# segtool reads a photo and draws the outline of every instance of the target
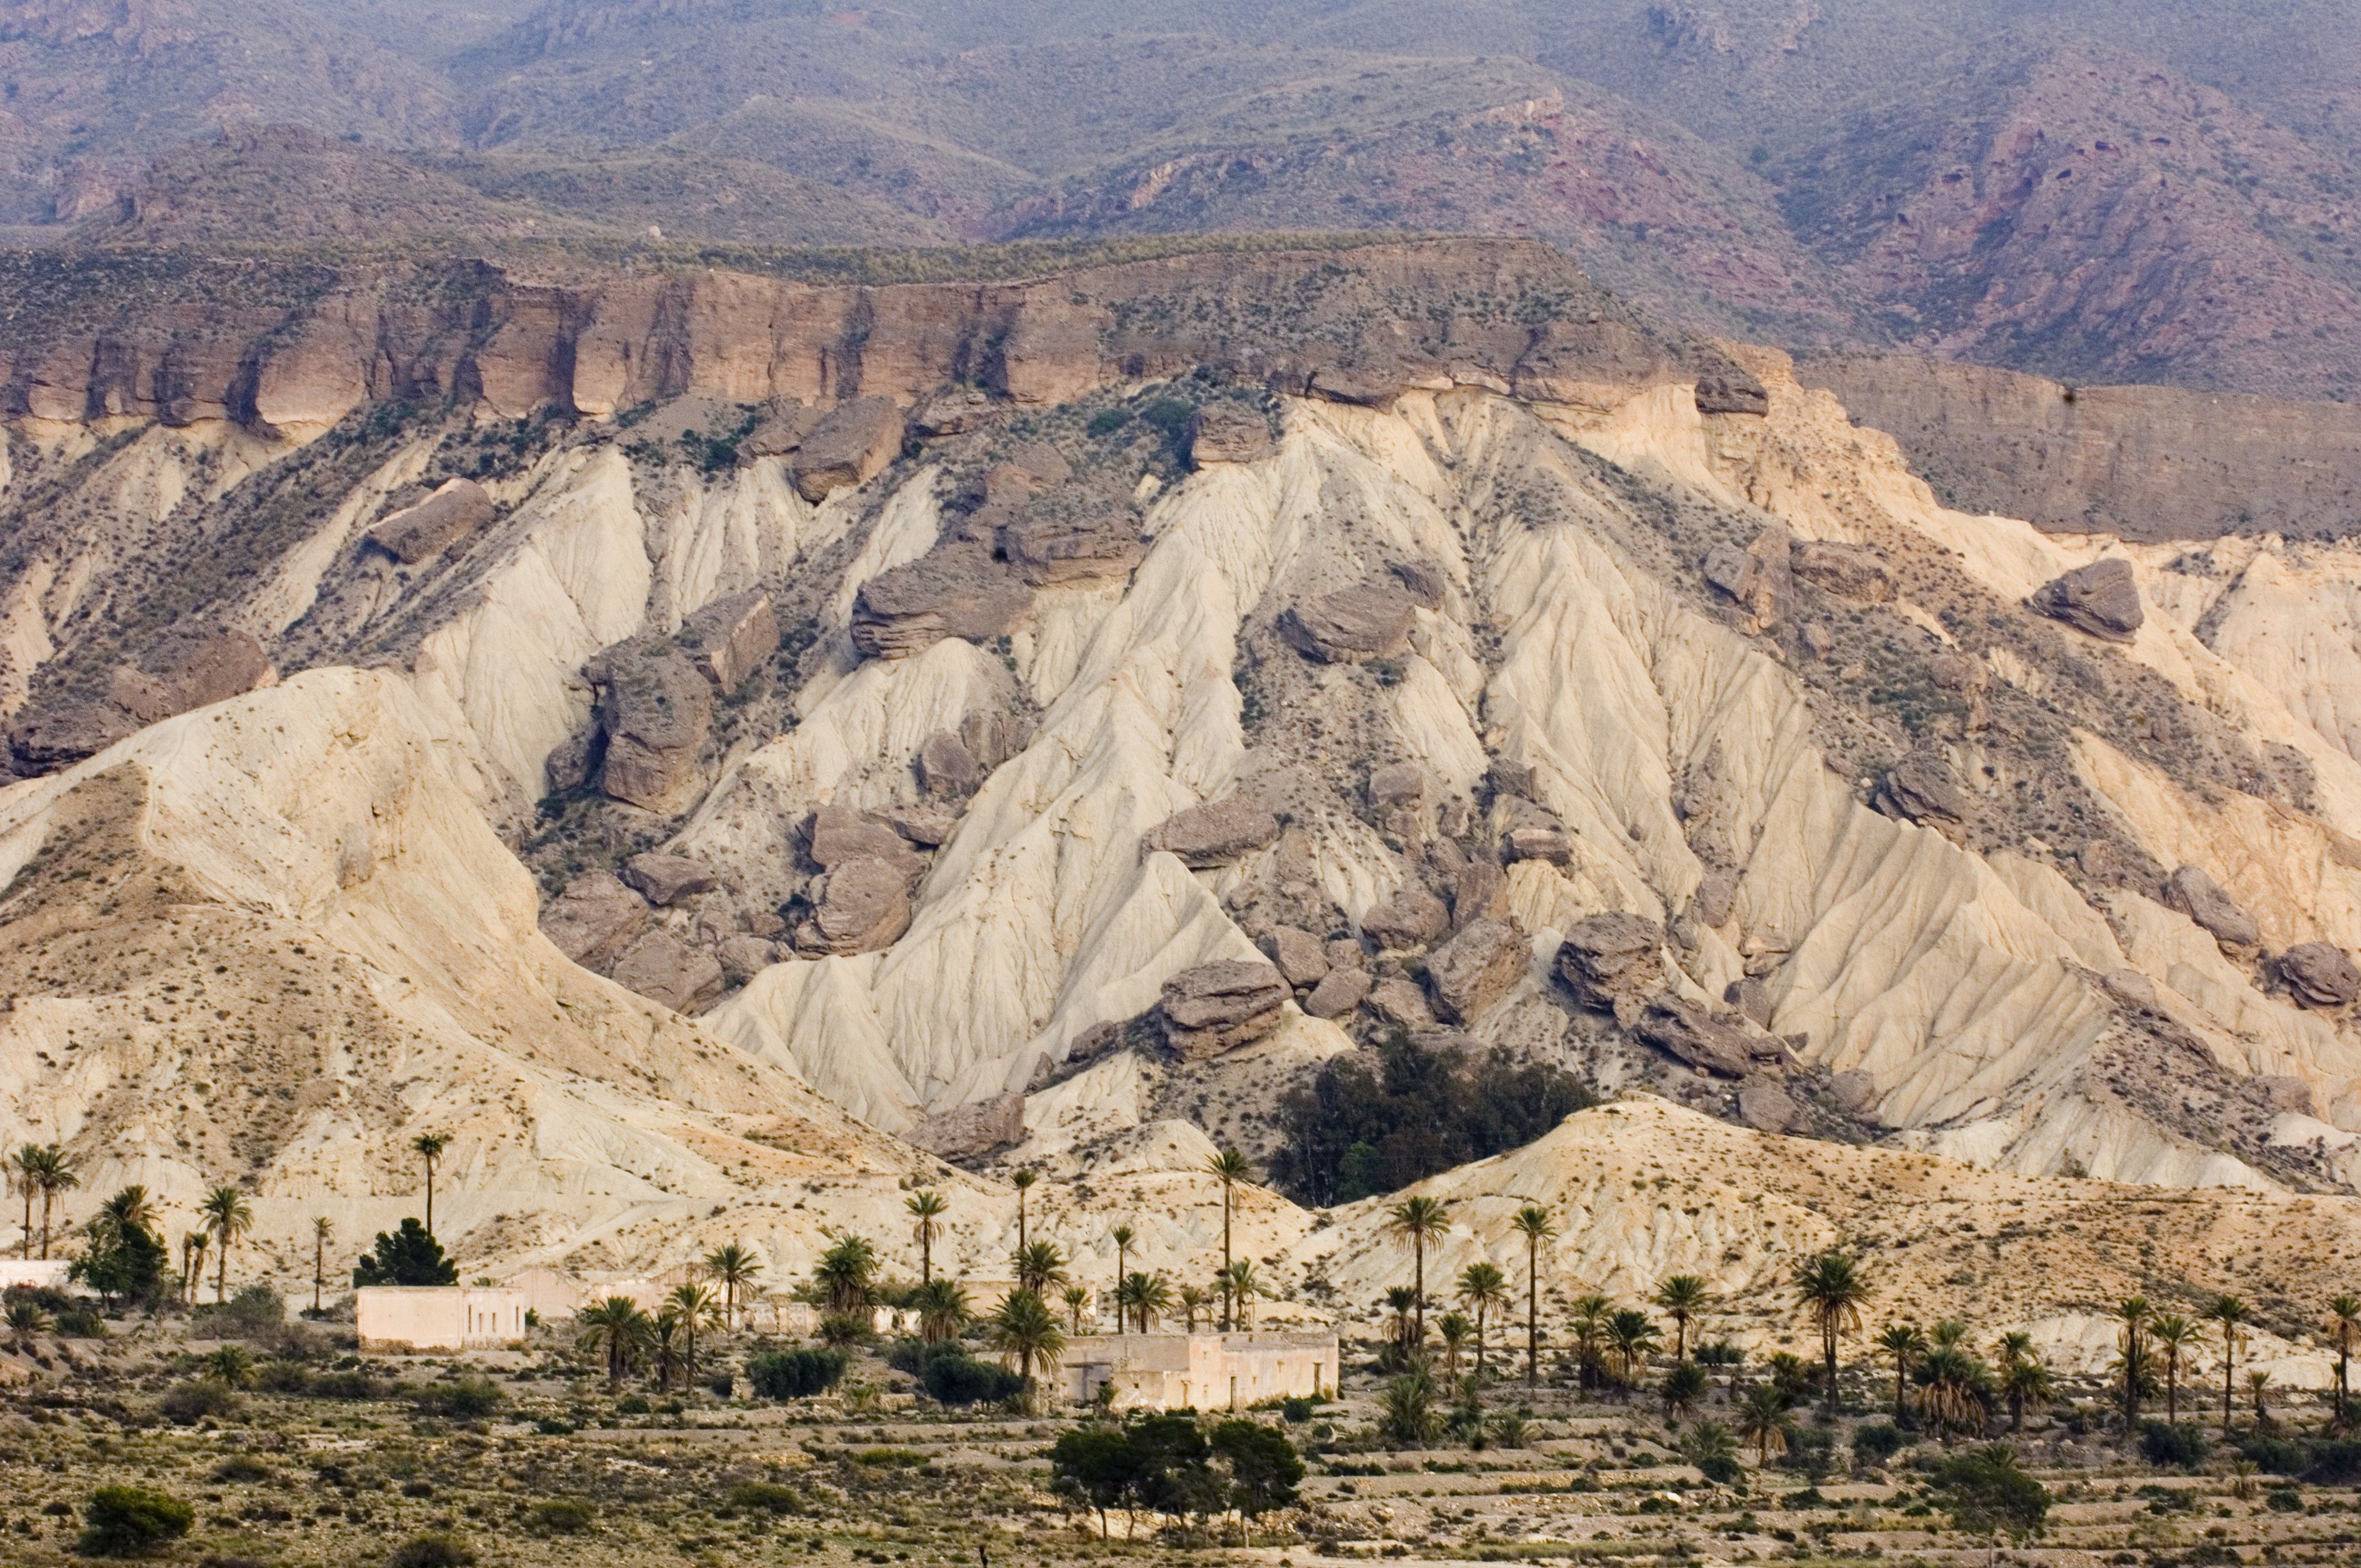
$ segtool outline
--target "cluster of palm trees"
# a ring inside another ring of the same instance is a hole
[[[80,1175],[71,1157],[57,1144],[40,1145],[27,1142],[7,1159],[6,1168],[10,1188],[21,1194],[25,1204],[19,1255],[31,1259],[34,1232],[33,1209],[38,1198],[40,1212],[39,1256],[46,1260],[49,1255],[54,1206],[60,1195],[81,1186]]]
[[[214,1259],[216,1300],[226,1300],[226,1271],[233,1246],[251,1233],[255,1217],[246,1195],[233,1186],[212,1189],[199,1205],[196,1227],[182,1237],[180,1295],[184,1304],[193,1305],[208,1254]],[[57,1144],[38,1145],[27,1142],[8,1157],[5,1163],[9,1184],[24,1201],[20,1255],[33,1257],[35,1201],[39,1204],[39,1257],[50,1257],[55,1206],[60,1195],[81,1188],[82,1176],[71,1156]],[[153,1231],[160,1222],[159,1212],[145,1187],[135,1183],[104,1201],[91,1223]]]
[[[631,1372],[645,1367],[659,1393],[696,1383],[699,1363],[698,1334],[708,1329],[735,1327],[742,1295],[764,1266],[746,1247],[733,1242],[711,1251],[702,1259],[701,1278],[694,1277],[675,1288],[652,1314],[628,1296],[614,1295],[578,1310],[575,1321],[577,1343],[585,1353],[602,1355],[610,1386],[618,1385]]]

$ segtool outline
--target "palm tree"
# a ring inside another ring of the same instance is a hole
[[[246,1198],[235,1187],[224,1186],[212,1190],[199,1207],[203,1225],[212,1235],[217,1253],[216,1303],[225,1301],[226,1267],[234,1243],[251,1232],[254,1216]]]
[[[2347,1424],[2347,1403],[2349,1396],[2349,1363],[2352,1342],[2356,1330],[2361,1327],[2361,1299],[2348,1293],[2337,1295],[2328,1305],[2331,1325],[2336,1340],[2338,1357],[2336,1371],[2334,1425],[2342,1431]]]
[[[1528,1349],[1526,1379],[1529,1389],[1537,1386],[1538,1323],[1537,1306],[1537,1261],[1539,1245],[1555,1238],[1558,1234],[1547,1208],[1530,1202],[1521,1207],[1511,1222],[1511,1228],[1525,1240],[1528,1252]]]
[[[2131,1433],[2137,1426],[2140,1386],[2147,1365],[2147,1328],[2152,1313],[2146,1297],[2136,1294],[2120,1301],[2114,1312],[2119,1322],[2118,1345],[2124,1371],[2123,1406],[2125,1432]]]
[[[1118,1247],[1118,1266],[1115,1277],[1120,1283],[1127,1277],[1127,1253],[1136,1239],[1136,1234],[1128,1224],[1115,1226],[1109,1234]]]
[[[1252,1260],[1239,1259],[1229,1266],[1223,1277],[1222,1285],[1225,1297],[1232,1305],[1235,1323],[1251,1332],[1255,1310],[1254,1302],[1264,1294]]]
[[[2164,1314],[2151,1319],[2148,1332],[2166,1365],[2169,1423],[2177,1424],[2177,1387],[2180,1365],[2201,1336],[2198,1325],[2180,1314]]]
[[[1033,1387],[1036,1365],[1054,1363],[1062,1352],[1065,1339],[1055,1316],[1037,1293],[1021,1289],[1008,1293],[989,1321],[988,1331],[992,1345],[1006,1358],[1014,1361],[1028,1391]]]
[[[1464,1351],[1474,1332],[1474,1325],[1465,1313],[1455,1310],[1444,1313],[1437,1320],[1436,1328],[1442,1343],[1444,1365],[1446,1378],[1456,1380]]]
[[[679,1318],[683,1343],[683,1363],[686,1384],[695,1385],[697,1367],[697,1336],[700,1327],[719,1322],[722,1307],[709,1288],[702,1284],[684,1283],[672,1292],[664,1305]]]
[[[1653,1298],[1653,1304],[1667,1311],[1676,1326],[1675,1364],[1686,1360],[1686,1332],[1692,1319],[1701,1314],[1710,1296],[1703,1279],[1696,1275],[1681,1274],[1668,1277],[1660,1283]]]
[[[1423,1288],[1423,1257],[1427,1245],[1447,1234],[1449,1224],[1446,1201],[1423,1195],[1411,1197],[1395,1205],[1388,1213],[1388,1231],[1399,1239],[1408,1240],[1413,1248],[1415,1308],[1419,1323],[1418,1340],[1423,1343],[1425,1297]]]
[[[1015,1259],[1016,1272],[1019,1289],[1044,1296],[1052,1285],[1061,1285],[1067,1280],[1067,1261],[1055,1243],[1046,1241],[1024,1246]]]
[[[2234,1370],[2242,1325],[2249,1321],[2250,1310],[2241,1299],[2226,1293],[2217,1297],[2205,1314],[2221,1326],[2224,1348],[2223,1409],[2223,1433],[2226,1441],[2232,1430],[2232,1400]]]
[[[1605,1340],[1609,1355],[1614,1360],[1617,1378],[1627,1390],[1639,1385],[1650,1353],[1660,1347],[1660,1331],[1643,1310],[1623,1308],[1613,1312],[1605,1324]]]
[[[675,1376],[681,1371],[680,1342],[682,1331],[681,1313],[671,1305],[665,1305],[654,1315],[650,1326],[648,1355],[657,1392],[669,1392]]]
[[[1027,1195],[1030,1190],[1038,1180],[1038,1172],[1031,1168],[1021,1168],[1011,1174],[1010,1182],[1019,1197],[1019,1229],[1018,1254],[1022,1254],[1028,1243],[1027,1223]]]
[[[1387,1333],[1400,1355],[1405,1358],[1423,1349],[1422,1332],[1414,1317],[1417,1294],[1408,1287],[1393,1287],[1387,1289],[1386,1299],[1389,1314],[1386,1320]]]
[[[24,1201],[20,1257],[31,1259],[33,1231],[32,1212],[34,1199],[40,1190],[38,1175],[43,1166],[45,1154],[43,1146],[28,1142],[20,1146],[7,1159],[9,1184],[21,1193]]]
[[[1862,1306],[1869,1295],[1867,1283],[1852,1258],[1832,1248],[1811,1260],[1799,1271],[1796,1288],[1823,1342],[1826,1385],[1824,1389],[1827,1415],[1833,1420],[1836,1411],[1839,1339],[1847,1329],[1859,1330]]]
[[[182,1244],[183,1266],[182,1273],[182,1293],[185,1305],[194,1306],[209,1242],[209,1235],[203,1229],[184,1234]]]
[[[1064,1288],[1061,1299],[1069,1315],[1070,1332],[1079,1338],[1082,1333],[1082,1316],[1084,1310],[1092,1304],[1092,1293],[1086,1286],[1072,1283]]]
[[[313,1222],[313,1230],[315,1250],[314,1291],[313,1312],[316,1317],[323,1310],[322,1300],[324,1279],[324,1251],[334,1235],[334,1223],[328,1216],[316,1216]]]
[[[1572,1320],[1576,1336],[1579,1386],[1585,1388],[1597,1387],[1600,1366],[1600,1347],[1607,1317],[1612,1303],[1603,1295],[1591,1294],[1579,1299],[1573,1304]]]
[[[425,1172],[425,1206],[424,1229],[429,1235],[434,1234],[434,1178],[439,1160],[448,1145],[448,1135],[430,1133],[421,1135],[412,1139],[410,1147],[421,1157]]]
[[[1953,1430],[1982,1432],[1985,1420],[1985,1401],[1991,1391],[1992,1379],[1988,1368],[1956,1338],[1947,1341],[1938,1338],[1932,1345],[1918,1367],[1917,1379],[1922,1387],[1921,1408],[1943,1430],[1947,1442]]]
[[[652,1343],[654,1326],[646,1313],[629,1297],[618,1295],[580,1310],[576,1316],[578,1343],[585,1352],[604,1351],[609,1387],[618,1385],[627,1371],[640,1361]]]
[[[1897,1321],[1887,1326],[1875,1341],[1878,1350],[1894,1357],[1895,1371],[1894,1419],[1898,1423],[1905,1415],[1905,1389],[1913,1363],[1927,1353],[1929,1344],[1925,1334],[1916,1324]]]
[[[46,1260],[49,1255],[53,1208],[59,1194],[80,1188],[80,1174],[70,1155],[58,1146],[52,1145],[42,1148],[36,1178],[41,1194],[41,1257]]]
[[[1487,1356],[1487,1331],[1489,1310],[1505,1306],[1509,1299],[1506,1277],[1499,1267],[1488,1261],[1479,1261],[1463,1269],[1457,1287],[1459,1299],[1474,1312],[1476,1353],[1475,1378],[1479,1388],[1483,1383]]]
[[[1232,1266],[1232,1229],[1234,1208],[1234,1190],[1237,1182],[1252,1180],[1252,1167],[1243,1155],[1234,1148],[1224,1148],[1206,1161],[1205,1171],[1215,1178],[1221,1185],[1223,1207],[1223,1270],[1220,1278],[1227,1278]],[[1235,1305],[1224,1288],[1221,1330],[1226,1333],[1233,1327]]]
[[[1192,1334],[1196,1332],[1197,1321],[1201,1312],[1209,1312],[1213,1299],[1209,1293],[1197,1286],[1182,1286],[1178,1293],[1179,1306],[1184,1314],[1187,1332]]]
[[[2025,1407],[2027,1399],[2046,1401],[2055,1397],[2055,1380],[2034,1349],[2030,1334],[2014,1331],[2004,1335],[1999,1344],[2003,1362],[2000,1383],[2001,1391],[2010,1401],[2012,1432],[2022,1431]]]
[[[101,1205],[98,1218],[120,1234],[134,1229],[151,1234],[157,1219],[157,1211],[145,1185],[134,1184],[122,1189]]]
[[[1173,1297],[1170,1287],[1161,1276],[1135,1271],[1126,1281],[1129,1299],[1128,1305],[1137,1322],[1139,1332],[1144,1334],[1151,1332],[1155,1322],[1172,1310]]]
[[[762,1262],[739,1243],[733,1241],[708,1253],[703,1260],[706,1270],[722,1284],[724,1294],[725,1327],[734,1327],[741,1293],[763,1269]]]
[[[2258,1431],[2268,1430],[2273,1425],[2267,1404],[2267,1398],[2271,1383],[2269,1372],[2257,1368],[2249,1371],[2246,1378]]]
[[[871,1307],[877,1265],[873,1247],[863,1236],[848,1233],[837,1238],[814,1266],[814,1278],[822,1294],[829,1312],[840,1315],[856,1313]]]
[[[920,1190],[906,1199],[906,1210],[914,1222],[914,1235],[921,1250],[922,1285],[931,1282],[931,1246],[941,1232],[940,1220],[949,1208],[948,1200],[936,1190]]]
[[[1758,1467],[1767,1464],[1772,1453],[1786,1452],[1789,1425],[1786,1401],[1773,1386],[1759,1383],[1749,1388],[1739,1408],[1738,1434],[1755,1447]]]
[[[922,1340],[929,1345],[942,1344],[956,1337],[972,1317],[962,1288],[954,1281],[946,1279],[927,1282],[912,1294],[908,1303],[917,1311]]]

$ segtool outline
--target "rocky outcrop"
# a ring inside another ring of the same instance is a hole
[[[1280,926],[1265,934],[1258,945],[1290,986],[1301,992],[1317,986],[1329,976],[1331,966],[1323,943],[1310,933],[1295,927]]]
[[[1690,919],[1701,927],[1717,928],[1725,925],[1734,912],[1740,880],[1735,872],[1718,869],[1708,872],[1700,880],[1691,897],[1686,912]]]
[[[1332,1019],[1346,1016],[1356,1011],[1373,990],[1374,978],[1367,970],[1358,968],[1332,968],[1329,973],[1314,986],[1303,1003],[1304,1012],[1316,1018]]]
[[[11,729],[8,738],[10,758],[16,770],[27,774],[39,774],[84,760],[133,733],[137,724],[126,710],[112,704],[87,704],[46,710],[28,717]]]
[[[950,813],[926,805],[894,810],[887,815],[887,820],[896,832],[913,846],[925,849],[934,849],[947,842],[957,829],[959,818]]]
[[[951,540],[918,559],[880,574],[863,585],[856,597],[850,630],[854,646],[864,655],[884,658],[907,657],[950,637],[983,643],[1011,630],[1031,609],[1032,591],[984,543]]]
[[[1283,1020],[1283,1009],[1290,992],[1279,972],[1267,964],[1245,960],[1222,960],[1185,970],[1167,980],[1161,988],[1159,1014],[1168,1047],[1184,1060],[1198,1060],[1222,1054],[1273,1032]]]
[[[1008,1092],[930,1116],[903,1135],[904,1140],[941,1158],[957,1162],[981,1159],[999,1150],[1022,1142],[1025,1135],[1024,1113],[1027,1098],[1023,1092]]]
[[[1511,924],[1484,917],[1474,921],[1428,956],[1427,970],[1436,1014],[1447,1024],[1473,1024],[1523,977],[1532,956],[1530,943]]]
[[[2329,1009],[2345,1006],[2361,995],[2361,970],[2345,952],[2330,942],[2312,941],[2292,946],[2278,959],[2278,972],[2299,1004],[2314,1009]]]
[[[759,590],[750,590],[714,600],[685,620],[679,639],[696,667],[719,693],[735,692],[778,647],[779,630],[768,594]]]
[[[1433,1028],[1436,1021],[1425,992],[1410,980],[1398,975],[1377,979],[1361,1003],[1381,1023],[1414,1035]]]
[[[1063,510],[1027,516],[1001,527],[1002,551],[1022,582],[1034,587],[1123,580],[1137,565],[1145,550],[1135,521],[1127,515],[1080,515]]]
[[[799,493],[816,504],[837,490],[866,482],[889,466],[900,453],[906,434],[903,414],[889,397],[862,397],[837,407],[820,419],[796,443],[789,457],[789,469]]]
[[[252,632],[226,630],[203,638],[159,672],[152,673],[129,665],[116,667],[109,680],[108,699],[145,725],[275,684],[279,676],[267,652]]]
[[[364,537],[367,543],[404,565],[413,565],[444,554],[454,545],[482,532],[494,521],[498,508],[490,493],[472,478],[449,479],[423,501],[393,512],[372,526]]]
[[[686,805],[699,778],[697,760],[710,730],[713,690],[686,654],[668,645],[632,643],[611,649],[592,662],[587,672],[597,691],[596,716],[601,738],[598,784],[606,796],[653,812],[669,814]]]
[[[669,906],[688,896],[713,891],[718,885],[717,874],[704,863],[689,858],[663,852],[647,852],[631,858],[620,873],[620,878],[657,907]]]
[[[1955,825],[1962,821],[1968,809],[1966,796],[1948,762],[1937,753],[1918,751],[1905,757],[1885,774],[1873,796],[1873,805],[1886,815],[1912,822]]]
[[[1715,545],[1704,558],[1700,567],[1707,582],[1742,609],[1758,628],[1767,629],[1787,619],[1793,610],[1795,593],[1791,563],[1792,535],[1783,523],[1767,524],[1744,549],[1727,543]]]
[[[1795,540],[1791,552],[1792,575],[1836,597],[1864,602],[1884,602],[1893,597],[1894,580],[1882,552],[1872,545],[1817,540]]]
[[[1450,928],[1450,912],[1441,900],[1418,883],[1406,883],[1392,897],[1365,913],[1359,925],[1363,935],[1377,942],[1381,949],[1400,951],[1422,947],[1442,938]]]
[[[2026,602],[2039,613],[2097,638],[2116,642],[2132,642],[2145,618],[2131,563],[2110,556],[2062,575],[2038,588]]]
[[[1803,1111],[1780,1084],[1766,1079],[1758,1079],[1743,1084],[1739,1094],[1738,1106],[1740,1117],[1748,1125],[1765,1133],[1784,1133],[1791,1131],[1803,1120]]]
[[[1428,788],[1425,771],[1415,762],[1398,762],[1378,767],[1370,773],[1367,789],[1370,803],[1381,814],[1403,807],[1415,807],[1423,802]]]
[[[1327,663],[1348,663],[1392,656],[1405,651],[1415,620],[1417,603],[1399,583],[1389,577],[1327,594],[1287,608],[1279,616],[1276,627],[1281,636],[1306,656]]]
[[[649,927],[653,916],[645,900],[610,872],[589,872],[570,881],[560,895],[543,904],[538,922],[542,933],[573,962],[601,972],[610,970],[622,954]]]
[[[1536,821],[1529,821],[1510,828],[1502,839],[1502,859],[1509,863],[1531,860],[1563,866],[1572,861],[1572,841],[1562,827]]]
[[[2176,869],[2166,880],[2161,892],[2161,902],[2185,915],[2226,947],[2249,949],[2260,941],[2260,930],[2256,919],[2238,905],[2202,868],[2185,864]]]
[[[1861,1069],[1851,1069],[1833,1074],[1829,1083],[1829,1091],[1840,1108],[1855,1117],[1868,1116],[1874,1109],[1882,1094],[1873,1076]]]
[[[668,930],[657,929],[642,934],[615,961],[609,977],[629,989],[681,1013],[694,1013],[719,996],[723,987],[724,974],[720,961],[712,954],[688,946]]]
[[[1142,846],[1145,850],[1171,852],[1191,868],[1200,869],[1227,865],[1248,853],[1268,848],[1278,840],[1281,828],[1275,815],[1250,800],[1234,796],[1183,810],[1142,836]]]
[[[865,856],[847,861],[814,878],[807,887],[811,914],[796,928],[795,944],[799,952],[813,956],[840,956],[876,951],[889,946],[907,929],[911,917],[910,878],[892,862]]]
[[[1213,403],[1200,408],[1192,417],[1189,432],[1191,462],[1198,468],[1219,463],[1242,464],[1255,462],[1276,450],[1267,420],[1257,411],[1230,403]]]
[[[1641,1039],[1687,1065],[1720,1077],[1743,1079],[1763,1048],[1763,1041],[1734,1023],[1723,1021],[1684,999],[1667,996],[1646,1007],[1638,1018],[1633,1030]],[[1768,1042],[1768,1054],[1775,1058],[1782,1051],[1775,1042]]]
[[[1662,949],[1665,933],[1655,923],[1628,913],[1613,912],[1586,917],[1568,930],[1554,960],[1554,970],[1578,1003],[1595,1011],[1610,1012],[1627,1023],[1663,985]]]

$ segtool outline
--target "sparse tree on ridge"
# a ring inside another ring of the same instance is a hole
[[[1423,1288],[1423,1265],[1425,1249],[1447,1234],[1449,1227],[1447,1205],[1444,1201],[1418,1194],[1395,1204],[1388,1212],[1388,1231],[1398,1239],[1408,1241],[1413,1248],[1415,1309],[1417,1315],[1419,1342],[1423,1342],[1426,1298]]]
[[[1118,1248],[1117,1268],[1115,1277],[1119,1284],[1128,1277],[1127,1257],[1128,1252],[1136,1238],[1136,1234],[1128,1223],[1114,1227],[1109,1235]]]
[[[1660,1282],[1653,1301],[1675,1321],[1676,1332],[1675,1363],[1686,1361],[1686,1337],[1690,1322],[1703,1312],[1710,1294],[1703,1279],[1695,1274],[1677,1274]]]
[[[199,1208],[205,1227],[211,1234],[216,1255],[216,1303],[226,1301],[226,1270],[233,1244],[251,1232],[254,1215],[247,1200],[235,1187],[224,1186],[212,1190]]]
[[[410,1147],[420,1156],[424,1168],[425,1182],[424,1227],[429,1235],[434,1234],[434,1181],[439,1161],[448,1146],[448,1135],[438,1134],[422,1134],[412,1139]]]
[[[1839,1342],[1842,1332],[1861,1327],[1862,1307],[1869,1296],[1868,1286],[1853,1258],[1833,1248],[1816,1256],[1800,1268],[1796,1288],[1823,1342],[1825,1377],[1824,1395],[1827,1413],[1832,1420],[1837,1409]]]
[[[1511,1223],[1512,1229],[1524,1239],[1528,1255],[1528,1294],[1526,1382],[1529,1389],[1537,1386],[1538,1330],[1537,1254],[1542,1245],[1555,1238],[1558,1233],[1547,1208],[1530,1202],[1521,1208]]]
[[[932,1281],[931,1246],[941,1232],[941,1220],[949,1206],[947,1199],[939,1191],[931,1189],[917,1190],[906,1199],[905,1207],[914,1223],[914,1236],[921,1251],[922,1285]]]
[[[1204,1170],[1220,1183],[1223,1207],[1223,1268],[1218,1278],[1226,1281],[1233,1266],[1232,1237],[1235,1186],[1239,1182],[1252,1180],[1252,1168],[1244,1156],[1234,1148],[1224,1148],[1208,1160]],[[1235,1313],[1235,1304],[1224,1284],[1223,1290],[1222,1331],[1227,1332],[1233,1328]]]

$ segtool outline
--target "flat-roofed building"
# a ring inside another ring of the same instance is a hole
[[[1333,1396],[1340,1375],[1340,1347],[1334,1334],[1260,1332],[1095,1335],[1067,1339],[1061,1359],[1064,1398],[1071,1403],[1087,1405],[1106,1398],[1114,1409],[1242,1409],[1272,1398]]]
[[[524,1317],[531,1304],[527,1291],[505,1287],[455,1286],[447,1287],[363,1287],[355,1292],[357,1333],[362,1350],[383,1353],[426,1353],[499,1348],[523,1341],[528,1331]]]

